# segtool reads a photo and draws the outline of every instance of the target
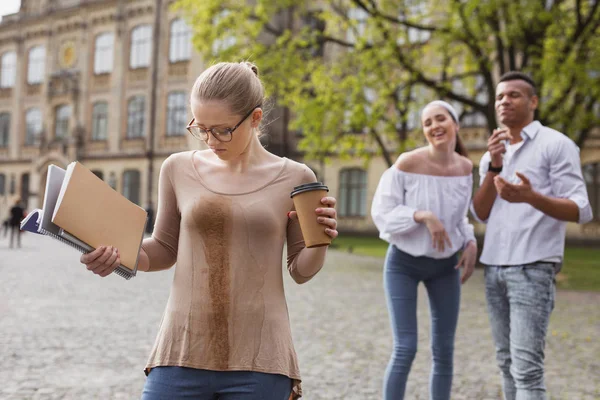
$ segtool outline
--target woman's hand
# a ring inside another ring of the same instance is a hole
[[[112,273],[120,264],[120,255],[118,249],[111,246],[101,246],[89,253],[81,254],[80,262],[86,265],[87,269],[100,276],[105,277]]]
[[[448,235],[443,225],[439,219],[432,212],[428,211],[417,211],[414,215],[414,219],[416,222],[425,224],[430,233],[432,242],[433,244],[433,248],[441,252],[445,252],[446,246],[451,247],[452,245]]]
[[[464,284],[470,277],[474,271],[476,261],[477,257],[477,244],[475,241],[471,240],[464,249],[461,256],[460,260],[455,268],[457,269],[463,266],[464,270],[461,278],[461,283]]]
[[[335,239],[338,235],[337,226],[337,213],[335,209],[336,201],[335,197],[325,197],[321,199],[321,203],[325,206],[316,209],[315,212],[317,216],[317,221],[321,224],[325,226],[325,233]],[[290,211],[288,217],[294,219],[298,217],[296,211]]]

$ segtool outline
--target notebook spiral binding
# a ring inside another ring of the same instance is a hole
[[[92,249],[88,249],[74,243],[60,236],[46,230],[40,227],[40,233],[50,236],[68,245],[82,253],[88,253]],[[121,266],[118,266],[113,272],[127,280],[130,280],[134,275],[133,273]]]
[[[83,253],[87,253],[90,251],[89,250],[83,247],[71,242],[60,236],[50,232],[42,228],[41,227],[40,232],[44,234],[52,237],[74,248],[80,252]]]

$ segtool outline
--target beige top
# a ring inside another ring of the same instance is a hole
[[[271,181],[258,183],[254,190],[242,193],[223,193],[205,183],[193,163],[194,151],[173,154],[162,165],[159,181],[159,204],[153,237],[143,241],[143,247],[149,258],[151,271],[167,269],[177,262],[170,295],[145,372],[156,366],[181,366],[218,371],[245,370],[286,375],[294,380],[294,398],[301,397],[300,378],[297,358],[292,341],[289,319],[283,284],[282,261],[284,243],[287,239],[287,265],[289,273],[296,282],[303,283],[311,278],[300,275],[296,269],[297,257],[304,244],[298,221],[288,219],[287,213],[294,208],[290,193],[295,185],[316,181],[314,173],[305,165],[286,159],[277,176]]]

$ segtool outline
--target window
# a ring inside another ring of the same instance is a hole
[[[473,187],[472,196],[474,196],[476,192],[479,188],[480,184],[480,180],[479,167],[477,166],[473,166],[472,174],[473,178]]]
[[[29,52],[28,61],[27,82],[30,84],[38,84],[42,83],[44,79],[45,67],[45,48],[42,46],[37,46],[32,48]]]
[[[5,147],[7,147],[9,143],[10,131],[10,114],[8,113],[0,113],[0,148]]]
[[[171,23],[170,38],[169,59],[172,63],[180,61],[189,60],[191,57],[191,38],[192,34],[191,31],[183,19],[176,19]]]
[[[412,19],[416,19],[420,24],[428,25],[431,19],[427,17],[427,3],[420,0],[416,1],[409,2],[408,7],[407,16]],[[408,38],[409,43],[415,44],[419,43],[423,43],[429,40],[431,36],[431,32],[429,31],[411,27],[409,27],[407,32]]]
[[[103,172],[99,170],[92,170],[91,172],[95,175],[102,180],[103,180]]]
[[[21,175],[21,179],[20,196],[21,200],[25,206],[29,203],[28,202],[30,194],[29,185],[30,187],[30,174],[28,173],[24,173]]]
[[[69,132],[69,122],[71,115],[71,105],[61,105],[56,108],[55,127],[55,138],[59,139],[68,137]]]
[[[16,192],[16,179],[14,174],[11,174],[10,184],[9,189],[9,193],[10,195],[14,195]]]
[[[92,119],[92,140],[98,141],[107,139],[108,117],[108,106],[107,102],[97,102],[93,104]]]
[[[351,26],[348,28],[346,36],[347,36],[347,41],[351,43],[356,43],[360,37],[365,36],[367,25],[367,21],[370,15],[364,9],[356,7],[349,10],[348,17],[351,21]]]
[[[150,25],[143,25],[137,27],[132,30],[131,35],[130,58],[130,68],[132,69],[149,67],[150,62],[152,39],[152,29]]]
[[[214,54],[224,51],[228,49],[236,44],[236,40],[235,36],[225,36],[225,37],[214,39],[212,46],[212,50]],[[225,10],[220,13],[214,18],[213,26],[217,26],[223,18],[225,18],[230,14],[230,10]]]
[[[16,74],[16,53],[13,51],[3,54],[2,56],[0,68],[0,88],[10,88],[14,87]]]
[[[96,38],[95,45],[94,68],[94,74],[111,73],[113,68],[114,46],[114,33],[101,33]]]
[[[41,137],[42,131],[42,114],[40,108],[32,108],[27,111],[25,116],[26,132],[25,141],[25,145],[30,146],[38,144]]]
[[[128,111],[127,138],[131,139],[134,138],[140,138],[144,136],[144,125],[145,121],[144,114],[145,104],[145,100],[143,96],[133,96],[129,101]]]
[[[167,136],[177,136],[185,134],[185,127],[187,124],[186,92],[172,92],[168,95],[167,114]]]
[[[585,179],[587,191],[593,214],[596,221],[600,221],[600,163],[590,164],[584,165],[582,169],[584,178]]]
[[[367,175],[365,170],[357,168],[353,168],[351,169],[345,169],[340,172],[339,203],[339,213],[341,217],[362,217],[366,216]]]
[[[461,125],[465,127],[487,127],[487,117],[482,113],[478,111],[470,111],[464,115],[461,121]],[[477,75],[474,88],[475,101],[481,104],[488,104],[488,97],[486,85],[482,75]],[[464,94],[471,95],[470,93],[464,92]]]
[[[4,174],[0,174],[0,196],[4,196],[6,193],[6,175]]]
[[[126,170],[123,174],[123,196],[130,200],[132,202],[136,204],[140,205],[140,172],[137,170]]]

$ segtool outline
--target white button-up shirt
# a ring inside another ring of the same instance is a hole
[[[544,126],[539,121],[534,121],[525,127],[522,132],[523,143],[512,152],[508,152],[503,161],[503,169],[500,175],[509,182],[517,183],[519,180],[515,173],[520,172],[530,180],[533,190],[545,196],[569,199],[576,203],[579,209],[579,224],[589,222],[592,218],[592,212],[582,174],[579,149],[572,140],[560,132]],[[471,205],[472,215],[479,221],[487,224],[482,255],[479,261],[488,265],[520,265],[543,261],[563,261],[566,222],[558,220],[545,214],[526,203],[510,203],[497,196],[493,204],[488,220],[482,222]],[[487,172],[492,158],[487,151],[481,159],[479,170],[482,184]]]

